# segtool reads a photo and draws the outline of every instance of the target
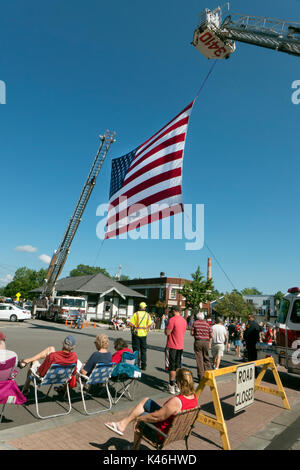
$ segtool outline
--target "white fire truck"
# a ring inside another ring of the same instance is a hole
[[[293,287],[288,290],[288,292],[281,301],[280,312],[276,324],[276,339],[275,344],[269,346],[263,343],[257,343],[258,359],[261,359],[270,356],[274,357],[274,362],[285,367],[289,373],[300,374],[300,289],[297,287]]]

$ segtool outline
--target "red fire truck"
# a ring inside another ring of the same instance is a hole
[[[257,344],[258,360],[269,356],[273,357],[276,363],[285,367],[289,373],[300,374],[300,290],[297,286],[289,289],[287,294],[283,298],[281,302],[279,315],[276,324],[276,337],[275,344],[269,346],[263,343]]]

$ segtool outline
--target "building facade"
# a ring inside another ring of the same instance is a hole
[[[117,315],[122,318],[130,318],[133,314],[140,302],[145,300],[145,296],[141,293],[137,292],[126,286],[100,273],[92,275],[79,276],[64,278],[60,280],[56,283],[56,296],[64,295],[85,297],[87,304],[87,319],[110,320],[113,316]],[[42,289],[36,289],[31,292],[41,293]]]
[[[147,310],[152,313],[159,315],[166,313],[170,307],[177,306],[182,313],[186,317],[192,312],[186,307],[185,298],[182,296],[181,291],[185,282],[190,282],[192,281],[181,278],[169,277],[165,276],[165,273],[161,273],[159,277],[155,278],[135,279],[125,281],[121,281],[122,284],[142,294],[146,297],[145,301],[147,304]],[[200,309],[203,310],[205,314],[209,314],[209,303],[204,305],[204,303],[200,305]]]
[[[257,321],[271,321],[269,322],[275,321],[276,317],[275,300],[275,295],[243,295],[244,300],[248,303],[252,304],[255,310],[254,314]]]

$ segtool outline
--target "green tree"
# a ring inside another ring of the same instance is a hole
[[[30,291],[41,286],[46,278],[46,270],[42,268],[38,271],[24,267],[22,267],[16,270],[13,280],[8,284],[4,288],[3,292],[5,296],[14,298],[19,291],[21,294],[21,298],[31,299],[34,297],[34,293],[30,293]]]
[[[104,274],[106,276],[111,278],[110,274],[109,274],[105,268],[97,267],[93,267],[88,265],[80,264],[81,265],[77,265],[77,267],[70,272],[70,277],[89,275],[100,273]]]
[[[257,289],[258,288],[253,287],[251,288],[244,288],[241,292],[242,295],[262,295],[262,292]]]
[[[212,294],[211,292],[212,299],[210,300],[216,300],[225,295],[223,294],[225,293],[220,292],[216,289],[213,289]]]
[[[246,319],[249,314],[254,313],[255,308],[252,303],[247,303],[243,298],[241,294],[237,292],[233,292],[225,294],[223,299],[219,300],[215,308],[215,309],[220,316],[227,317],[242,317],[242,319]]]
[[[200,266],[199,265],[195,273],[191,274],[192,278],[191,282],[186,281],[183,287],[181,292],[182,296],[186,299],[186,307],[191,309],[195,311],[199,309],[200,302],[204,303],[213,299],[213,283],[212,279],[207,280],[202,274],[200,270]]]

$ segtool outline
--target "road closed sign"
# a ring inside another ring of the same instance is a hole
[[[254,394],[255,372],[255,363],[241,366],[236,369],[236,382],[235,403],[234,412],[236,413],[242,410],[249,405],[253,404],[254,400]]]

